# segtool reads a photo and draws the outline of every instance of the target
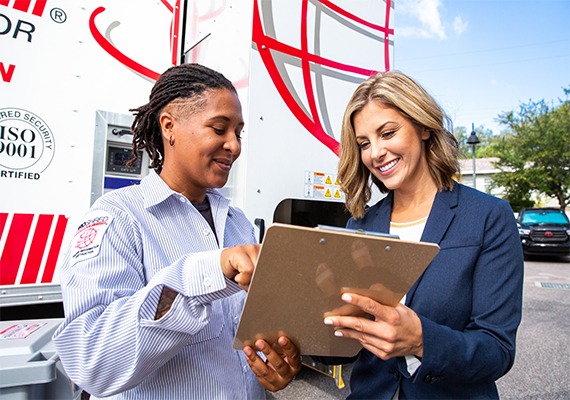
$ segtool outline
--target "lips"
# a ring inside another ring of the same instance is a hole
[[[232,165],[233,161],[232,159],[226,159],[216,158],[218,159],[214,159],[214,160],[218,166],[220,166],[223,170],[228,171],[230,170]]]
[[[385,173],[387,172],[397,165],[399,161],[399,158],[398,158],[380,166],[377,168],[381,173]]]

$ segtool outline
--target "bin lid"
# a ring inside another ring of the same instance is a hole
[[[12,321],[0,321],[0,357],[16,355],[30,355],[48,346],[53,345],[52,340],[52,336],[59,325],[63,322],[63,318],[51,319],[22,320]]]
[[[52,338],[54,332],[64,319],[45,319],[10,321],[0,321],[0,388],[26,385],[50,382],[56,379],[56,364],[58,358]]]

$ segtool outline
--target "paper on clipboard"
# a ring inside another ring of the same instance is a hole
[[[439,250],[438,244],[406,241],[395,238],[340,229],[311,228],[275,223],[267,229],[234,342],[234,348],[241,349],[246,345],[253,345],[258,337],[274,343],[281,334],[287,336],[299,347],[301,354],[321,356],[353,356],[362,348],[358,341],[334,336],[334,328],[323,324],[323,313],[335,310],[347,313],[354,311],[340,299],[342,292],[362,293],[384,304],[396,305],[425,270]]]

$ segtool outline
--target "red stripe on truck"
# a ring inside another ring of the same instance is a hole
[[[31,0],[15,0],[13,7],[14,9],[25,12],[28,12],[29,8],[30,8]]]
[[[39,215],[38,221],[36,227],[29,252],[21,279],[20,284],[35,284],[37,279],[45,249],[53,219],[53,215]]]
[[[64,215],[59,215],[55,231],[49,252],[49,255],[47,260],[46,265],[41,282],[44,283],[50,283],[52,282],[60,251],[68,220]]]
[[[7,213],[0,213],[0,237],[2,237],[2,236],[8,215]],[[1,251],[0,254],[1,256]]]
[[[32,12],[33,15],[42,16],[43,13],[46,5],[47,0],[36,0],[36,2]]]
[[[6,242],[0,258],[0,285],[14,285],[16,279],[21,261],[33,218],[33,214],[14,214],[12,222],[10,226]]]

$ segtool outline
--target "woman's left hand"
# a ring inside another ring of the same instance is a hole
[[[335,335],[358,340],[362,346],[383,360],[408,355],[423,356],[423,346],[421,321],[415,312],[403,304],[399,304],[395,307],[384,305],[364,296],[345,292],[342,296],[343,301],[362,310],[373,317],[373,320],[365,317],[353,316],[325,315],[324,324],[335,326]]]
[[[273,392],[279,391],[287,386],[301,369],[301,360],[298,348],[286,336],[281,336],[273,347],[264,340],[256,340],[255,345],[265,356],[267,361],[265,361],[249,346],[244,346],[244,352],[248,363],[261,385],[266,389]]]

